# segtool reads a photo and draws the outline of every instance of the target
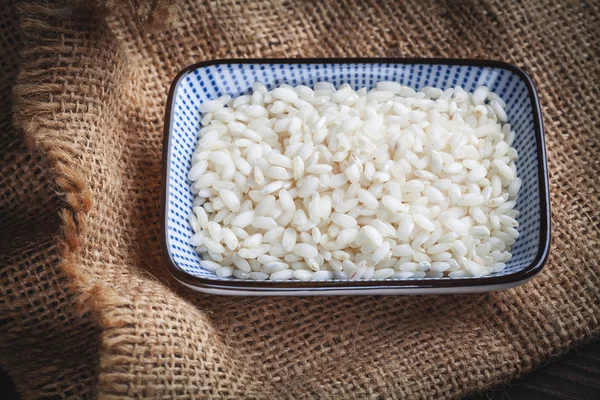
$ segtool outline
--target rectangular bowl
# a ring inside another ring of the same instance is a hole
[[[550,214],[546,156],[539,100],[532,82],[526,73],[513,65],[498,61],[454,59],[254,59],[206,61],[184,68],[175,78],[170,88],[166,109],[162,165],[161,222],[161,245],[165,263],[171,274],[185,286],[207,293],[233,295],[286,295],[417,294],[482,292],[513,287],[525,283],[542,270],[548,255],[550,243]],[[445,89],[459,85],[468,92],[484,84],[502,97],[505,102],[510,124],[516,135],[513,145],[519,153],[517,168],[523,183],[518,198],[520,235],[511,251],[513,256],[502,272],[483,277],[447,278],[396,279],[355,281],[340,280],[315,282],[289,281],[252,281],[218,277],[214,273],[202,268],[201,259],[189,242],[192,232],[188,220],[193,198],[187,176],[198,137],[201,116],[199,104],[228,93],[232,97],[250,93],[253,82],[260,81],[270,89],[282,84],[313,86],[316,82],[326,81],[338,86],[346,82],[356,89],[362,87],[373,88],[378,81],[395,81],[415,89],[430,86]]]

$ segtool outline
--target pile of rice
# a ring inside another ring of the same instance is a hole
[[[380,82],[370,91],[365,88],[355,91],[347,83],[336,89],[331,83],[319,82],[314,87],[282,85],[270,91],[261,83],[253,84],[253,93],[233,98],[226,96],[201,104],[202,128],[188,177],[195,197],[190,221],[194,234],[189,241],[203,257],[202,266],[222,277],[259,280],[399,279],[483,276],[502,271],[511,256],[510,250],[518,235],[516,200],[521,183],[516,168],[517,151],[511,147],[514,139],[501,98],[482,85],[471,94],[459,87],[443,90],[426,86],[418,92],[395,82]]]

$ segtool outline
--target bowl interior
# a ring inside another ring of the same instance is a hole
[[[252,82],[259,81],[272,88],[284,83],[292,85],[302,84],[311,86],[320,81],[328,81],[338,86],[346,82],[356,89],[363,87],[372,88],[378,81],[390,80],[418,89],[428,85],[444,89],[459,85],[470,92],[480,85],[486,85],[506,102],[509,121],[516,134],[514,145],[520,155],[517,163],[518,173],[523,181],[517,206],[521,213],[518,219],[520,235],[512,249],[513,258],[508,262],[505,270],[485,278],[516,273],[530,266],[540,251],[543,215],[539,177],[538,146],[534,124],[533,106],[526,81],[511,70],[498,67],[463,65],[386,63],[310,63],[289,61],[291,63],[222,63],[197,67],[181,75],[175,84],[170,113],[166,178],[165,217],[166,247],[173,263],[187,274],[213,280],[230,280],[235,278],[222,278],[202,268],[201,259],[189,242],[192,232],[188,222],[188,216],[192,208],[193,195],[190,190],[187,174],[198,137],[201,116],[198,107],[203,102],[227,94],[233,97],[251,92]],[[434,277],[415,281],[432,281]],[[436,278],[441,279],[474,279],[470,278]]]

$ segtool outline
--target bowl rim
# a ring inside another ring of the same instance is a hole
[[[362,58],[269,58],[221,59],[198,62],[183,68],[172,81],[167,98],[164,123],[161,176],[160,221],[160,243],[162,256],[168,270],[172,276],[186,286],[196,290],[215,294],[266,295],[321,294],[375,294],[379,292],[437,293],[489,291],[517,286],[527,282],[540,272],[548,259],[551,240],[551,219],[547,165],[543,123],[540,103],[533,81],[525,71],[514,65],[503,61],[482,59],[442,58]],[[279,281],[273,282],[242,280],[211,280],[189,274],[177,266],[173,260],[167,244],[167,180],[169,173],[169,156],[171,121],[175,91],[181,78],[198,68],[224,64],[357,64],[450,65],[485,67],[508,70],[523,80],[526,85],[532,108],[538,164],[538,175],[540,199],[540,233],[539,250],[534,260],[526,268],[507,275],[472,278],[441,279],[437,278],[373,280],[369,281]]]

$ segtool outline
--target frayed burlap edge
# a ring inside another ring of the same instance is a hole
[[[16,125],[22,128],[27,145],[43,154],[54,178],[53,186],[60,194],[64,201],[64,208],[60,210],[61,232],[56,238],[59,258],[58,268],[68,276],[70,289],[76,294],[79,315],[92,314],[102,330],[102,354],[109,354],[112,347],[120,345],[112,339],[112,331],[134,323],[130,311],[126,306],[131,303],[102,283],[97,281],[80,267],[78,260],[82,237],[85,233],[88,214],[93,209],[93,197],[86,179],[78,169],[76,157],[77,149],[71,145],[68,135],[56,137],[56,129],[53,125],[54,113],[60,112],[61,103],[52,97],[52,93],[58,88],[51,83],[45,83],[43,77],[45,68],[53,66],[62,57],[70,57],[73,49],[67,46],[49,46],[44,42],[45,33],[54,33],[63,20],[75,13],[87,14],[90,19],[99,13],[95,7],[80,3],[76,5],[68,4],[58,7],[33,2],[18,4],[18,11],[21,17],[21,28],[25,35],[26,46],[22,54],[21,72],[13,89],[14,104],[14,120]],[[104,391],[100,388],[91,392],[97,394]],[[104,24],[103,19],[99,18],[97,23]],[[103,362],[101,357],[100,368]]]
[[[114,12],[126,8],[133,11],[133,17],[137,24],[147,31],[157,31],[176,27],[179,19],[180,7],[180,0],[91,0],[97,7],[108,13]],[[85,2],[90,0],[78,0]]]
[[[101,109],[116,110],[132,84],[128,59],[115,36],[107,25],[105,14],[92,4],[68,1],[52,5],[33,1],[19,5],[21,25],[25,40],[19,77],[13,89],[15,100],[15,123],[22,128],[27,144],[45,155],[46,161],[54,176],[53,186],[60,193],[65,205],[61,212],[61,234],[57,239],[59,248],[58,267],[69,279],[68,285],[77,298],[77,313],[92,315],[100,329],[99,370],[90,367],[96,389],[88,391],[108,400],[139,396],[138,390],[153,398],[153,388],[144,382],[132,383],[132,350],[135,346],[138,319],[134,316],[136,305],[116,292],[108,283],[100,280],[84,267],[88,261],[91,213],[96,211],[92,186],[79,158],[84,152],[80,143],[75,143],[73,132],[80,134],[87,129],[116,132],[119,128],[118,118]],[[266,384],[246,382],[235,389],[238,395],[245,392],[256,393],[259,386],[264,388]],[[217,362],[213,364],[220,370],[224,367]],[[84,99],[75,99],[74,95],[82,95]],[[86,339],[74,336],[73,341]],[[73,80],[65,83],[63,76]],[[90,141],[95,136],[88,131]],[[238,370],[244,369],[236,361]],[[223,392],[232,393],[226,387]],[[198,387],[193,390],[208,390]],[[95,260],[101,264],[104,260]]]

